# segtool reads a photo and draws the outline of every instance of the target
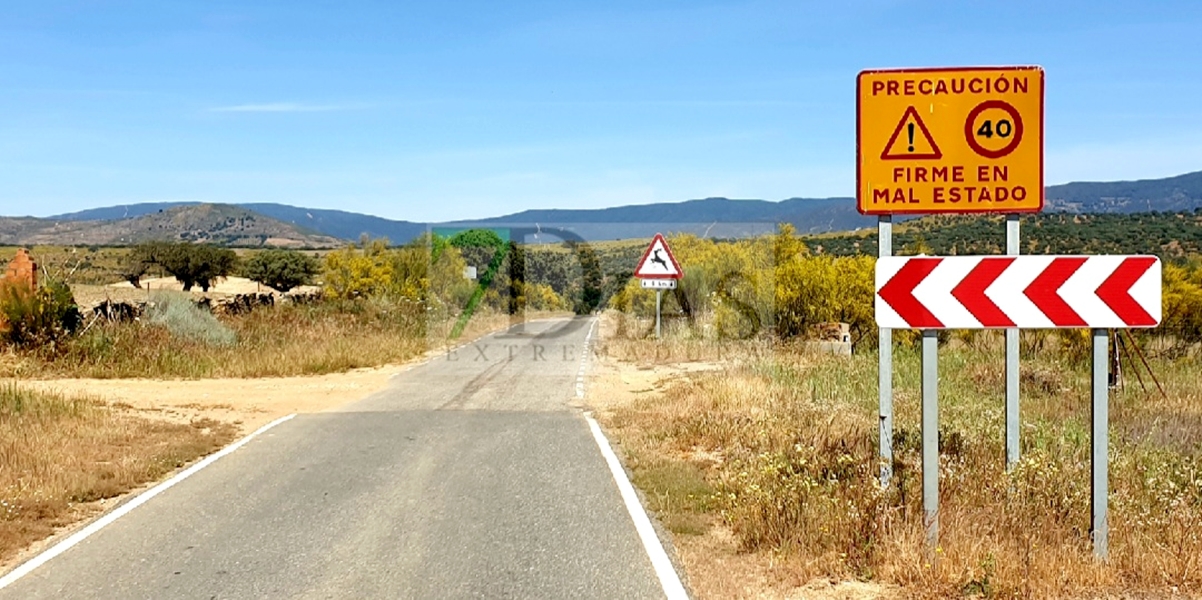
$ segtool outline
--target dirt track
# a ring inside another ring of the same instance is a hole
[[[26,381],[21,385],[40,390],[54,390],[73,395],[86,395],[96,397],[116,406],[126,406],[139,411],[149,411],[163,418],[185,422],[198,418],[209,418],[237,424],[245,431],[250,431],[278,417],[289,414],[321,412],[364,397],[384,388],[392,376],[408,368],[405,364],[318,376],[253,379],[213,379],[168,381],[141,379],[65,379],[41,381]]]

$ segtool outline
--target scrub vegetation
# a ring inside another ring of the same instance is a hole
[[[1111,560],[1103,564],[1093,559],[1089,536],[1089,384],[1086,366],[1065,356],[1053,344],[1022,359],[1022,460],[1008,473],[1004,464],[1002,335],[989,332],[970,345],[952,340],[940,354],[940,545],[932,551],[925,543],[921,489],[919,360],[915,349],[900,346],[895,352],[895,477],[886,489],[878,484],[876,352],[845,358],[809,354],[763,344],[728,348],[720,370],[678,381],[661,394],[646,395],[613,411],[605,424],[616,434],[637,482],[665,524],[678,536],[699,536],[717,528],[733,532],[736,550],[773,562],[782,581],[798,584],[817,578],[850,579],[900,585],[902,597],[1081,598],[1133,592],[1157,597],[1202,594],[1202,386],[1195,361],[1154,360],[1152,364],[1166,392],[1140,387],[1130,375],[1111,400]],[[654,360],[630,340],[610,342],[603,351],[615,359],[641,365]]]
[[[68,287],[52,280],[35,293],[13,289],[0,294],[0,308],[10,315],[25,315],[0,332],[6,351],[0,355],[0,376],[34,378],[79,377],[104,378],[155,378],[264,377],[324,374],[401,362],[456,337],[503,326],[517,310],[537,312],[569,310],[571,304],[544,282],[521,282],[510,290],[508,261],[497,285],[485,286],[464,278],[465,250],[437,237],[394,248],[382,240],[367,240],[325,254],[320,271],[321,292],[279,299],[269,306],[256,305],[242,310],[214,310],[221,299],[205,295],[160,291],[150,292],[140,312],[107,319],[75,306]],[[229,254],[220,254],[221,268],[247,268],[263,279],[279,275],[291,284],[312,277],[311,258],[298,259],[283,251],[265,251],[250,257],[248,265],[228,264]],[[147,244],[126,258],[136,261],[142,273],[154,271],[163,262],[159,256],[187,254],[169,244]],[[192,255],[191,270],[208,273],[204,252]],[[473,295],[479,295],[478,310],[467,316],[464,307]]]

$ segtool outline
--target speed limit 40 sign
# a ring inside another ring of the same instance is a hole
[[[857,82],[857,199],[860,212],[870,214],[976,212],[1037,212],[1043,208],[1043,150],[1044,72],[1038,66],[875,70],[860,72]]]

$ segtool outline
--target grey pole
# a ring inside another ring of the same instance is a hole
[[[878,351],[879,359],[878,376],[879,398],[879,434],[880,478],[882,487],[886,487],[891,483],[893,458],[892,443],[893,419],[892,392],[892,339],[891,330],[887,328],[878,328]],[[880,215],[878,219],[878,257],[892,256],[892,226],[891,215]]]
[[[938,491],[939,469],[938,416],[938,330],[927,329],[922,331],[922,384],[921,388],[922,402],[921,408],[922,466],[922,478],[924,517],[928,544],[932,549],[938,544],[939,532]]]
[[[656,338],[657,340],[661,338],[661,310],[662,290],[658,289],[656,291]]]
[[[1091,476],[1091,533],[1095,557],[1101,560],[1108,559],[1108,402],[1109,398],[1108,377],[1108,329],[1092,329],[1092,402],[1091,419],[1092,423]]]
[[[1006,439],[1006,466],[1008,470],[1016,464],[1020,457],[1020,374],[1019,351],[1019,328],[1010,328],[1005,331],[1006,363],[1005,423]],[[1020,254],[1020,226],[1019,215],[1011,214],[1006,216],[1006,251],[1008,255],[1016,256]]]

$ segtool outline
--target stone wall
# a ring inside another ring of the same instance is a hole
[[[804,346],[807,350],[818,353],[852,356],[852,346],[850,336],[850,325],[846,323],[834,322],[832,323],[819,323],[812,328],[811,334],[812,340],[804,342]]]

